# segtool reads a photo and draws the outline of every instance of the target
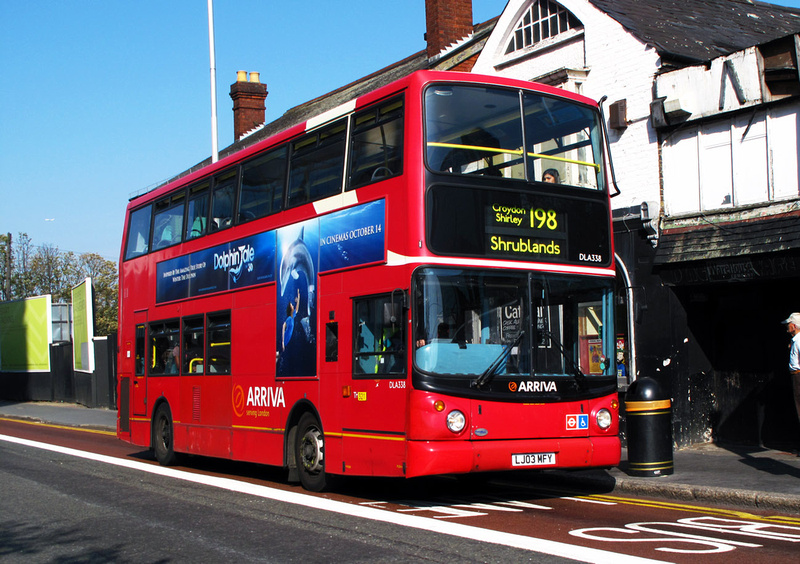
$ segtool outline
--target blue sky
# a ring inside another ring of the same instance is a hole
[[[63,251],[92,252],[117,261],[125,207],[131,195],[152,187],[211,155],[209,62],[207,2],[203,0],[0,0],[0,225],[1,233],[27,233],[36,245],[53,244]],[[257,71],[268,87],[267,120],[275,119],[291,107],[339,87],[425,48],[424,0],[405,0],[389,4],[372,0],[308,0],[301,2],[266,0],[214,0],[219,148],[233,142],[232,103],[228,93],[238,70]],[[482,22],[501,14],[507,0],[473,0],[473,21]],[[774,3],[798,7],[800,0],[782,0]]]

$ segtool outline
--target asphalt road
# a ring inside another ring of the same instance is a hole
[[[107,435],[23,423],[1,422],[0,433],[0,560],[12,562],[218,562],[223,561],[302,562],[563,562],[573,560],[621,563],[638,559],[677,562],[728,562],[745,558],[750,562],[796,562],[800,536],[800,518],[767,511],[746,512],[733,508],[616,496],[606,492],[549,491],[536,486],[534,473],[505,474],[474,480],[439,478],[416,480],[357,479],[344,482],[335,494],[310,494],[284,480],[283,472],[259,466],[192,456],[183,467],[166,470],[154,463],[149,453]]]
[[[512,548],[378,522],[282,502],[114,466],[23,445],[0,443],[0,559],[4,562],[326,562],[564,562],[568,560]]]

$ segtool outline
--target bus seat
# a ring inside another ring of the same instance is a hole
[[[202,235],[205,233],[206,225],[206,221],[207,221],[205,217],[196,217],[193,222],[190,234],[190,238],[194,238]]]

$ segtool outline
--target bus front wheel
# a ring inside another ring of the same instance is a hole
[[[174,439],[174,432],[173,423],[169,407],[166,403],[162,403],[157,409],[153,421],[153,447],[157,461],[163,466],[169,466],[173,465],[177,462],[178,457],[174,450],[173,437]]]
[[[310,413],[304,413],[299,421],[296,435],[295,452],[295,458],[301,484],[306,490],[318,492],[324,490],[327,484],[324,466],[324,438],[321,426],[316,417]]]

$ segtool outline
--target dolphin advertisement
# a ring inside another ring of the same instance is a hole
[[[242,288],[274,281],[275,233],[270,231],[165,261],[157,264],[156,302],[160,303]]]
[[[385,200],[378,200],[286,227],[262,233],[157,263],[156,302],[160,303],[197,297],[269,283],[276,283],[276,376],[307,376],[316,374],[316,350],[317,330],[316,293],[318,274],[383,262],[385,258]]]
[[[316,219],[277,230],[277,247],[279,251],[278,286],[276,309],[277,316],[276,369],[276,377],[314,375],[316,366],[316,305],[315,296],[317,280],[319,248],[319,223]]]

